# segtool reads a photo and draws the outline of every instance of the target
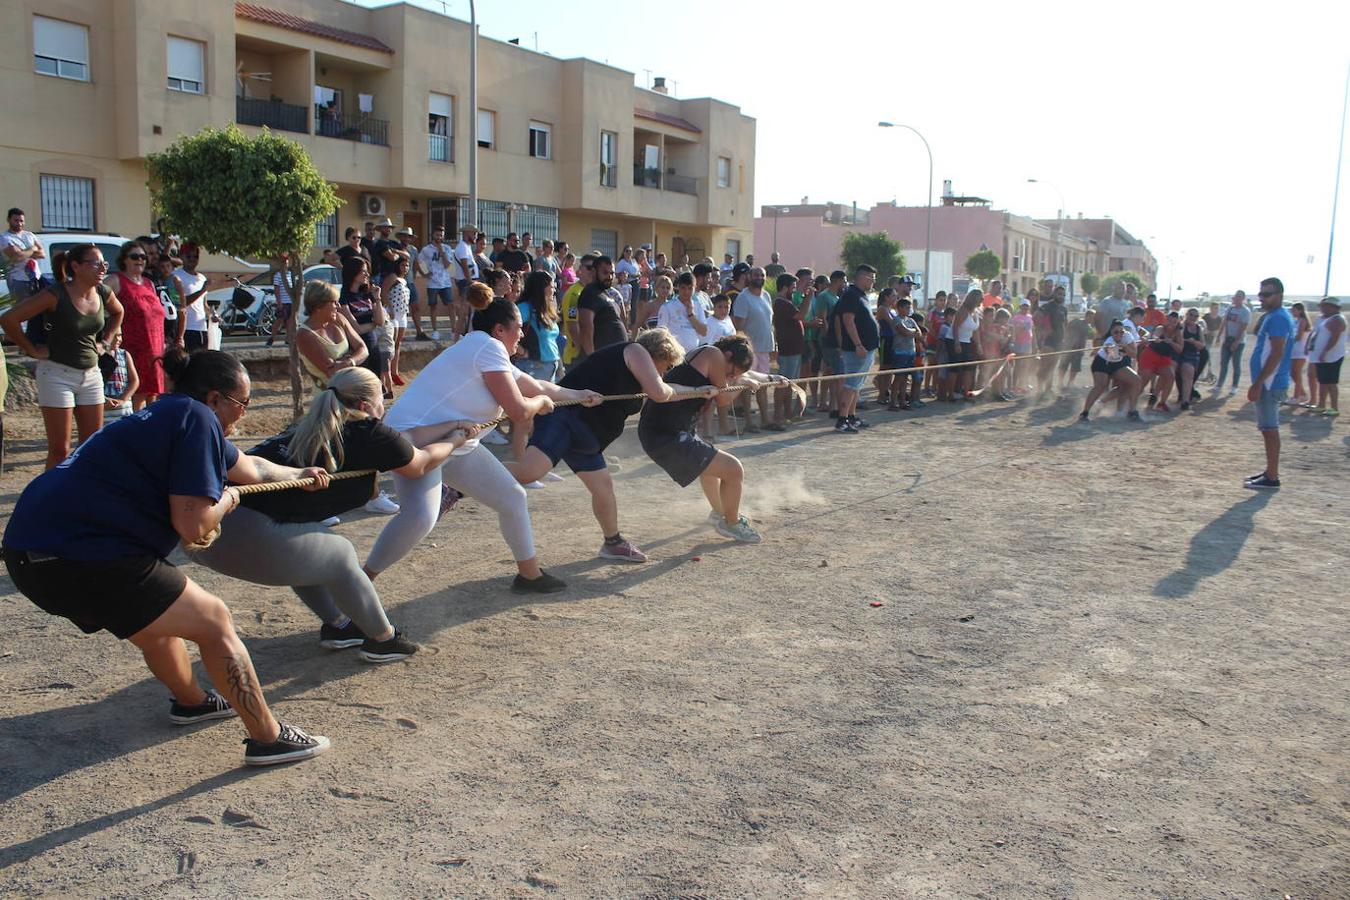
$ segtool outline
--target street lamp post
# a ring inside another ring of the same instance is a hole
[[[791,211],[787,208],[774,207],[773,228],[773,253],[778,254],[777,235],[779,214]]]
[[[1073,288],[1072,265],[1067,266],[1071,270],[1067,273],[1062,272],[1063,267],[1058,265],[1059,261],[1058,256],[1062,242],[1064,215],[1066,205],[1063,193],[1055,184],[1042,179],[1028,178],[1027,183],[1042,184],[1052,188],[1059,195],[1060,206],[1057,212],[1055,241],[1056,267],[1060,274],[1067,274],[1069,279],[1068,290],[1069,300],[1073,300]]]
[[[470,62],[469,98],[470,112],[469,207],[470,221],[476,231],[480,226],[478,211],[478,125],[477,48],[478,30],[476,22],[476,13],[475,0],[469,0],[471,29],[469,58]]]
[[[884,128],[901,128],[913,132],[922,142],[928,155],[929,162],[924,267],[922,288],[924,304],[926,307],[929,299],[929,280],[931,276],[930,260],[931,256],[931,239],[933,182],[933,159],[931,148],[926,139],[917,129],[909,125],[880,121],[877,126]]]
[[[1328,296],[1330,291],[1330,283],[1334,245],[1337,205],[1338,207],[1341,170],[1341,164],[1344,153],[1344,142],[1346,126],[1346,112],[1347,106],[1350,102],[1350,66],[1347,70],[1345,93],[1343,97],[1342,118],[1340,137],[1338,148],[1337,162],[1329,240],[1329,246],[1323,296]]]

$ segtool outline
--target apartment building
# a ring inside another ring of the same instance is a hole
[[[951,253],[956,275],[964,271],[965,260],[978,250],[989,249],[999,254],[1004,266],[1000,278],[1014,294],[1023,295],[1048,273],[1072,274],[1075,295],[1082,275],[1090,273],[1100,276],[1123,270],[1139,271],[1152,288],[1158,268],[1151,252],[1112,220],[1086,220],[1079,218],[1039,220],[996,208],[985,198],[952,196],[947,190],[940,205],[931,209],[932,251]],[[929,207],[902,207],[886,202],[852,215],[849,207],[836,204],[764,205],[755,221],[756,245],[762,255],[776,249],[789,268],[807,264],[821,271],[837,266],[844,237],[850,229],[884,233],[903,244],[908,268],[919,270],[929,225]],[[950,289],[948,283],[934,283],[931,290]]]
[[[404,2],[371,9],[339,0],[268,0],[264,3],[192,0],[2,0],[0,9],[0,58],[6,60],[9,126],[0,140],[0,197],[27,210],[31,228],[140,233],[152,227],[144,159],[186,133],[235,122],[248,134],[266,128],[300,142],[345,203],[318,231],[315,249],[339,245],[344,227],[388,216],[422,236],[439,223],[454,237],[467,212],[470,115],[477,117],[480,225],[489,235],[531,231],[536,240],[562,237],[575,248],[615,251],[626,244],[650,244],[672,257],[749,253],[752,234],[755,122],[734,106],[713,98],[685,99],[635,87],[633,73],[582,58],[563,59],[479,36],[477,110],[469,110],[469,24]]]

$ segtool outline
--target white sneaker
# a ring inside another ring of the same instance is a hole
[[[525,489],[542,489],[546,487],[544,483],[538,480],[530,482],[522,485]]]
[[[563,476],[557,474],[557,473],[551,471],[545,474],[544,480],[547,482],[560,482],[564,480]]]
[[[392,515],[398,513],[400,509],[399,505],[382,490],[379,495],[366,503],[364,507],[365,511],[378,514],[387,515]]]
[[[481,443],[495,445],[509,445],[509,440],[498,431],[494,430],[480,438]]]
[[[329,528],[335,527],[341,523],[341,519],[336,516],[331,516],[320,521],[320,524]]]

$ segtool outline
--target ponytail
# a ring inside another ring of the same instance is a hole
[[[327,387],[317,392],[305,414],[294,427],[289,446],[291,463],[301,467],[319,465],[331,472],[339,470],[344,462],[343,428],[347,422],[368,416],[358,408],[362,402],[374,403],[382,396],[382,389],[379,378],[366,368],[355,367],[341,370],[330,378]]]
[[[212,391],[224,392],[237,391],[247,376],[244,368],[235,357],[225,352],[201,349],[189,355],[184,348],[174,345],[165,350],[162,359],[165,373],[177,393],[181,393],[204,403],[208,393]]]
[[[94,243],[80,243],[58,252],[53,257],[51,262],[53,279],[58,285],[72,280],[74,274],[71,266],[77,262],[84,262],[89,253],[99,249]]]

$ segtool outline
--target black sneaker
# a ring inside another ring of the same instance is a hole
[[[871,427],[870,423],[855,415],[849,417],[849,423],[856,429],[866,429]]]
[[[1140,413],[1136,410],[1132,410],[1127,413],[1127,419],[1135,421],[1140,421],[1141,417]]]
[[[417,644],[406,639],[401,632],[396,630],[394,636],[384,641],[376,641],[370,638],[366,638],[361,645],[360,654],[365,661],[375,663],[383,663],[400,661],[416,653],[419,648]]]
[[[851,422],[844,418],[838,418],[834,429],[835,433],[844,434],[858,434],[859,432],[857,428],[853,426]]]
[[[1256,474],[1246,477],[1243,482],[1251,482],[1260,480],[1265,478],[1266,474],[1264,470],[1260,473]]]
[[[359,646],[366,640],[366,636],[353,621],[349,620],[347,624],[340,628],[327,624],[322,625],[320,631],[320,644],[324,649],[335,650],[346,649]]]
[[[243,742],[246,747],[244,764],[252,766],[265,766],[308,759],[326,752],[330,747],[329,738],[322,736],[311,736],[299,728],[281,723],[278,738],[270,743],[263,743],[247,737]]]
[[[1269,490],[1276,490],[1280,488],[1281,484],[1280,479],[1272,479],[1263,474],[1262,476],[1256,479],[1245,481],[1243,486],[1248,489]]]
[[[1080,413],[1078,418],[1080,422],[1087,422],[1089,419],[1089,413],[1085,411]]]
[[[531,593],[553,593],[561,591],[566,587],[566,583],[555,577],[541,571],[541,575],[534,579],[528,579],[517,573],[511,585],[511,591],[518,594]]]
[[[171,702],[170,719],[176,725],[189,725],[206,721],[235,717],[237,713],[224,698],[211,689],[206,689],[206,698],[202,703],[187,707],[175,701]]]

